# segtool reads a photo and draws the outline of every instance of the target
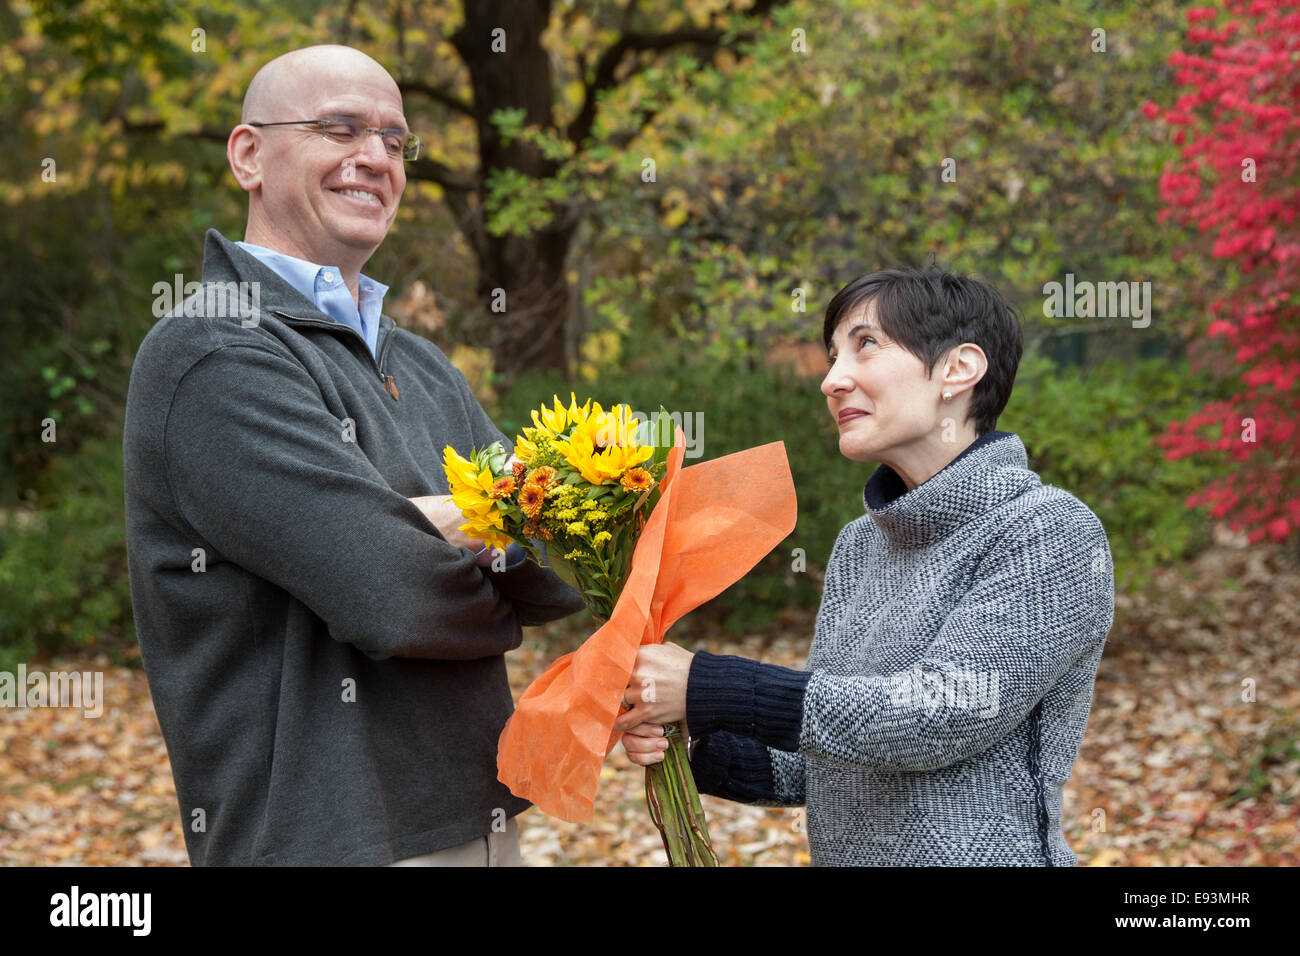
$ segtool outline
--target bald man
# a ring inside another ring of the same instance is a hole
[[[473,397],[463,377],[431,342],[395,326],[381,311],[387,287],[360,272],[394,222],[406,179],[404,164],[418,154],[395,82],[377,62],[350,47],[323,46],[294,51],[267,63],[253,79],[226,149],[232,173],[250,198],[243,242],[207,232],[202,285],[157,322],[139,347],[129,384],[124,442],[128,561],[137,632],[160,726],[168,747],[190,859],[194,865],[493,865],[519,862],[514,816],[527,807],[496,780],[496,740],[513,707],[503,655],[521,643],[521,626],[554,620],[582,608],[580,595],[515,549],[494,554],[462,534],[441,465],[443,451],[507,441]]]

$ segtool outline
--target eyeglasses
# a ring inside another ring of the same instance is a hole
[[[358,144],[366,134],[375,133],[379,135],[386,151],[391,158],[413,161],[419,157],[422,142],[416,135],[399,128],[382,129],[366,127],[363,123],[348,117],[329,117],[324,119],[268,123],[252,122],[247,125],[259,128],[296,125],[312,127],[330,142],[345,146]]]

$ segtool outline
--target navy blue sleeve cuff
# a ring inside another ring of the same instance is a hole
[[[719,730],[754,739],[777,750],[798,751],[805,690],[812,673],[758,662],[737,656],[711,654],[701,651],[695,653],[688,676],[686,723],[693,738],[701,738]]]
[[[753,740],[726,733],[718,732],[701,739],[695,738],[694,752],[690,761],[691,770],[699,792],[739,802],[776,802],[778,798],[775,792],[770,760],[765,746]]]

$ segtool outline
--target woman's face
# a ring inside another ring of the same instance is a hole
[[[933,441],[940,414],[942,383],[940,377],[928,378],[923,362],[881,331],[872,301],[848,311],[833,334],[829,355],[830,368],[821,385],[831,415],[839,427],[839,447],[842,454],[852,461],[890,463]]]

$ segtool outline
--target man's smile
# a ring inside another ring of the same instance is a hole
[[[381,197],[375,190],[353,185],[343,187],[334,187],[331,191],[361,205],[380,208],[385,206]]]

